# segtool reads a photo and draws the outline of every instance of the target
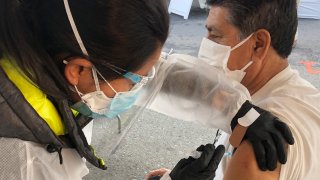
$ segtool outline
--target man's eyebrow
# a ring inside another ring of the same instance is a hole
[[[213,26],[208,26],[206,23],[205,27],[209,32],[213,31],[214,32],[220,32],[218,29]]]

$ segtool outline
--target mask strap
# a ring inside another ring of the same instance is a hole
[[[241,71],[245,71],[253,62],[254,61],[250,61],[247,65],[242,68]]]
[[[114,93],[118,93],[117,92],[111,85],[103,76],[95,67],[96,76],[98,74],[107,84],[112,90]]]
[[[71,12],[68,0],[64,0],[64,4],[68,19],[71,26],[73,32],[80,47],[82,52],[87,56],[88,56],[88,53],[85,47],[80,35],[78,31],[74,20]]]
[[[121,68],[114,65],[108,63],[110,69],[122,76],[128,79],[129,79],[136,84],[137,83],[138,83],[142,80],[142,76],[139,75],[131,72],[129,72]],[[126,72],[124,73],[126,74],[121,73],[120,71]]]
[[[253,33],[250,35],[245,39],[231,49],[232,52],[235,48],[236,49],[245,43],[246,41],[252,37]]]
[[[92,72],[94,81],[96,88],[97,91],[100,91],[99,80],[98,82],[97,71],[96,69],[93,65],[92,70]]]
[[[84,95],[84,94],[79,91],[76,85],[74,85],[74,87],[80,98],[81,97]]]

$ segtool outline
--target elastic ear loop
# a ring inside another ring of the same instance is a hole
[[[241,69],[241,71],[245,71],[253,62],[252,59],[246,66]]]
[[[118,93],[117,92],[111,85],[102,75],[95,67],[92,68],[94,68],[93,72],[95,81],[95,83],[97,79],[98,81],[97,74],[98,72],[98,74],[107,84],[113,91],[114,93]],[[100,91],[100,88],[99,89]]]
[[[121,68],[108,63],[109,66],[111,66],[107,68],[109,68],[118,74],[126,78],[131,80],[131,81],[135,83],[139,83],[143,77],[143,76],[130,72],[127,71]],[[124,72],[126,73],[124,74],[122,73],[117,70],[120,70]],[[133,76],[135,77],[132,77]]]
[[[242,69],[240,70],[244,72],[249,66],[253,64],[253,61],[251,56],[251,61],[249,61],[249,63],[242,68]],[[253,56],[253,55],[252,54],[252,56]]]
[[[75,84],[74,87],[80,98],[83,96],[83,93],[80,92],[76,86]]]
[[[94,81],[96,88],[97,91],[100,91],[100,87],[97,75],[95,67],[93,65],[92,70],[92,72]]]
[[[232,48],[231,51],[235,49],[236,49],[242,45],[249,39],[253,36],[253,33],[250,35],[244,40]],[[248,64],[241,69],[241,71],[245,71],[253,62],[252,59]]]
[[[232,48],[231,49],[232,52],[235,48],[236,49],[242,45],[249,39],[253,36],[253,32],[252,34],[248,36],[248,37],[238,44]]]

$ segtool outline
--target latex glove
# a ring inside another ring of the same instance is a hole
[[[169,175],[170,175],[171,179],[174,180],[212,180],[215,176],[215,172],[224,154],[225,150],[224,146],[220,145],[215,149],[214,145],[212,144],[209,144],[205,145],[201,145],[201,146],[197,148],[197,151],[201,152],[201,156],[197,159],[193,158],[190,155],[188,159],[181,159],[174,168]]]
[[[242,117],[253,107],[260,115],[248,128],[244,137],[242,140],[248,140],[252,144],[255,154],[258,165],[261,170],[274,170],[277,166],[278,159],[280,163],[285,164],[287,160],[286,143],[293,145],[294,143],[294,139],[290,129],[285,123],[281,121],[275,116],[269,112],[256,106],[252,104],[247,100],[242,106],[231,122],[232,132],[236,126],[238,122],[238,118]]]

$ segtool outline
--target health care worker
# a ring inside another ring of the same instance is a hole
[[[102,116],[111,118],[129,108],[141,89],[153,76],[155,72],[153,65],[158,61],[162,47],[168,35],[169,19],[166,7],[163,1],[155,0],[111,0],[105,1],[77,0],[0,0],[0,50],[1,54],[0,85],[0,125],[0,179],[46,180],[81,179],[89,172],[82,157],[95,166],[102,169],[107,169],[105,162],[95,155],[93,148],[87,142],[81,129],[93,118]],[[81,44],[79,48],[78,40],[82,44],[86,44],[86,50]]]
[[[147,1],[141,0],[124,1],[120,0],[96,1],[53,0],[49,1],[31,0],[0,0],[0,10],[3,14],[0,20],[0,46],[1,50],[0,71],[1,118],[0,135],[1,153],[0,157],[1,179],[80,179],[87,174],[88,170],[82,157],[95,166],[105,170],[107,166],[102,159],[98,158],[84,136],[82,128],[94,118],[112,118],[131,108],[139,95],[153,95],[162,84],[154,80],[149,83],[152,78],[160,77],[165,80],[165,76],[159,76],[160,72],[169,69],[161,69],[158,61],[161,49],[168,35],[169,20],[166,7],[162,1],[154,0]],[[276,131],[289,142],[293,141],[291,134],[286,133],[286,125],[279,129],[272,127],[279,123],[274,116],[259,115],[254,117],[255,122],[247,124],[247,139],[253,138],[248,132],[262,131],[271,132]],[[203,152],[198,159],[193,159],[188,163],[195,164],[194,161],[205,165],[208,160],[219,161],[225,149],[221,145],[216,152],[213,145],[199,146],[198,151],[211,153],[210,158]],[[170,173],[177,179],[184,179],[185,173],[178,169],[175,173]],[[239,112],[249,114],[241,108]],[[250,109],[255,109],[253,105],[249,103]],[[251,128],[250,124],[256,124],[255,128]],[[147,94],[144,89],[149,90]]]

